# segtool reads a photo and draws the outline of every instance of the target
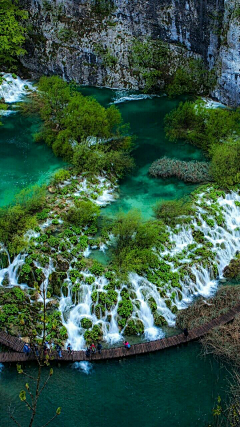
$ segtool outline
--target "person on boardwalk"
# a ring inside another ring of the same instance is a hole
[[[187,338],[189,334],[188,329],[189,328],[184,328],[183,332],[185,337]]]
[[[94,343],[92,343],[90,347],[91,353],[94,354],[96,353],[96,348]]]
[[[130,345],[128,341],[125,341],[124,345],[126,349],[130,349],[131,346]]]
[[[62,358],[62,350],[60,345],[58,344],[57,343],[56,348],[59,358]]]
[[[99,342],[98,341],[97,347],[98,353],[101,354],[102,348],[102,344]]]
[[[87,347],[86,352],[86,357],[90,357],[91,353],[91,351],[89,347]]]
[[[34,352],[37,358],[38,356],[39,358],[39,350],[37,344],[35,344],[34,347]]]
[[[29,345],[26,343],[25,343],[23,348],[23,352],[28,356],[29,355],[31,350]]]
[[[67,348],[68,354],[71,354],[72,356],[73,352],[73,351],[71,343],[68,343]]]

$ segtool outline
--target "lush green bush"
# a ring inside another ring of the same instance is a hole
[[[66,219],[68,222],[77,226],[85,226],[95,222],[98,217],[100,213],[100,208],[92,202],[90,201],[84,201],[80,200],[75,202],[75,207],[71,207],[68,211],[66,215]]]
[[[4,243],[8,248],[9,251],[12,256],[18,253],[25,248],[26,244],[24,237],[24,233],[29,229],[33,229],[38,225],[34,214],[43,207],[45,203],[44,189],[34,187],[32,188],[23,190],[16,197],[16,204],[6,207],[0,209],[0,241]]]
[[[53,178],[53,183],[54,185],[58,185],[62,183],[66,180],[68,180],[71,176],[70,172],[68,170],[64,169],[59,169],[55,174]]]
[[[213,177],[218,184],[224,187],[226,187],[240,183],[240,139],[238,140],[229,139],[225,143],[218,145],[216,144],[212,146],[210,151],[212,158],[211,168]]]
[[[21,21],[27,19],[27,12],[20,9],[17,4],[14,0],[0,0],[0,66],[7,66],[11,65],[16,59],[19,55],[23,55],[25,51],[22,46],[25,40],[25,28],[21,25]]]
[[[170,97],[174,96],[178,96],[184,94],[200,94],[209,93],[210,89],[214,86],[216,82],[216,78],[213,71],[208,71],[205,66],[202,60],[189,59],[184,66],[179,66],[174,74],[172,81],[168,84],[167,89],[167,93]]]
[[[163,202],[158,203],[155,207],[155,214],[158,219],[160,219],[166,223],[166,224],[171,225],[180,224],[178,223],[184,222],[185,218],[183,217],[189,216],[194,214],[194,210],[192,206],[192,203],[186,200],[182,199],[178,200],[171,200]]]
[[[90,174],[101,174],[104,170],[108,175],[112,174],[120,178],[126,173],[132,170],[134,164],[133,160],[128,153],[123,150],[114,150],[106,151],[107,147],[105,144],[103,145],[98,144],[98,145],[91,148],[86,144],[80,144],[74,151],[72,162],[75,167],[77,173],[81,173],[86,171]]]
[[[220,108],[214,109],[206,109],[203,101],[192,102],[188,101],[184,103],[181,102],[177,108],[165,116],[165,128],[167,136],[170,140],[175,141],[178,139],[183,139],[200,148],[207,152],[212,145],[213,144],[218,144],[228,137],[240,132],[240,109],[235,110],[229,110]]]
[[[149,269],[147,268],[155,268],[158,262],[158,257],[152,250],[153,247],[157,245],[161,238],[162,227],[157,222],[151,221],[144,223],[142,221],[140,213],[136,211],[131,211],[126,214],[120,214],[112,226],[111,231],[114,235],[115,239],[112,250],[113,254],[112,263],[113,268],[124,274],[130,271],[134,271],[140,274]]]

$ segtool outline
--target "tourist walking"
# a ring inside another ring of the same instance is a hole
[[[125,348],[130,349],[131,346],[128,341],[127,342],[126,340],[124,344]]]
[[[99,342],[98,341],[97,347],[98,353],[101,354],[102,348],[102,344]]]
[[[68,343],[67,348],[68,354],[73,354],[73,350],[71,344],[72,343]]]
[[[94,343],[92,343],[90,347],[91,353],[94,354],[96,353],[96,348]]]
[[[187,338],[189,334],[188,329],[189,328],[184,328],[183,332],[185,337]]]
[[[56,348],[59,358],[62,358],[62,350],[60,345],[58,344],[57,343]]]
[[[89,347],[87,347],[86,352],[86,357],[90,357],[91,353],[91,351]]]

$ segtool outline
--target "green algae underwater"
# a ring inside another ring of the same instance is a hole
[[[205,426],[211,420],[211,412],[219,393],[224,398],[227,385],[227,374],[211,356],[203,359],[199,355],[201,346],[195,343],[188,346],[130,359],[96,364],[82,363],[66,366],[54,366],[54,375],[40,402],[38,420],[42,422],[49,419],[59,405],[63,412],[54,424],[65,427],[75,426],[87,427],[94,424],[98,427],[115,425],[122,426],[170,427]],[[196,186],[183,183],[175,179],[155,179],[148,176],[148,169],[153,161],[165,155],[183,160],[203,160],[201,151],[189,145],[169,143],[164,136],[163,119],[166,114],[177,105],[177,101],[162,97],[144,97],[140,100],[138,95],[104,89],[82,88],[82,93],[93,96],[105,106],[115,101],[122,114],[124,121],[130,123],[131,134],[136,135],[136,143],[133,153],[136,164],[135,172],[120,182],[119,199],[103,210],[103,215],[114,216],[121,210],[126,212],[133,208],[140,209],[145,220],[153,216],[152,206],[159,200],[167,200],[179,198],[190,193]],[[0,146],[1,179],[0,184],[1,197],[0,202],[1,206],[9,204],[19,190],[30,185],[46,183],[57,169],[63,166],[63,162],[55,157],[48,147],[33,143],[33,134],[40,123],[35,119],[23,117],[17,113],[4,118],[4,124],[1,129]],[[18,395],[24,384],[24,379],[17,375],[15,367],[4,366],[0,375],[0,391],[2,396],[0,405],[1,425],[12,426],[6,410],[11,403],[19,415],[22,424],[28,420],[28,412],[22,409]],[[34,372],[35,368],[32,364],[28,369],[30,374]]]

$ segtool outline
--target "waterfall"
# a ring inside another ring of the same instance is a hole
[[[106,309],[97,316],[92,309],[94,303],[98,304],[100,302],[91,300],[93,291],[105,292],[110,282],[105,276],[97,277],[85,270],[81,272],[83,278],[77,278],[74,283],[70,280],[72,267],[68,271],[68,276],[65,281],[68,285],[68,294],[62,294],[59,308],[62,314],[62,323],[67,328],[69,339],[74,349],[78,350],[85,347],[84,334],[86,330],[82,326],[80,321],[84,318],[89,319],[93,325],[101,325],[104,341],[113,344],[122,340],[125,332],[125,327],[120,330],[118,324],[118,310],[122,289],[128,287],[133,308],[131,318],[142,322],[144,326],[144,337],[149,340],[160,338],[164,336],[163,329],[154,325],[154,313],[163,317],[169,326],[174,326],[175,322],[174,305],[179,309],[185,308],[196,296],[201,295],[206,298],[212,296],[216,290],[224,268],[236,254],[240,246],[240,195],[233,191],[228,194],[219,196],[214,200],[209,196],[213,190],[209,189],[199,195],[195,201],[196,212],[190,223],[178,225],[174,229],[168,228],[169,240],[161,251],[156,248],[160,261],[168,265],[171,272],[178,274],[185,269],[179,280],[180,286],[175,288],[167,278],[160,287],[146,278],[134,273],[129,274],[129,284],[122,283],[119,288],[115,289],[117,297],[112,309]],[[9,266],[0,270],[0,286],[6,274],[8,274],[10,286],[19,286],[17,282],[18,271],[24,263],[26,254],[19,254],[12,262],[9,257]],[[49,276],[54,269],[53,263],[50,259],[49,265],[43,270],[45,278],[41,286],[47,288]],[[205,259],[201,254],[201,250],[208,250],[206,243],[210,245],[209,253],[214,254],[213,258]],[[196,233],[201,233],[205,240],[203,245],[196,240]],[[149,301],[153,301],[156,305],[154,312],[153,310]],[[86,258],[89,254],[89,248],[82,253]],[[80,288],[76,291],[72,288],[78,284]],[[33,233],[29,231],[28,236],[34,238]],[[100,250],[108,250],[103,244]],[[84,281],[90,276],[93,281]],[[216,216],[212,210],[214,206],[216,210]],[[221,220],[217,220],[217,215],[221,215]],[[0,251],[7,251],[3,246]],[[163,288],[164,294],[160,293]]]
[[[4,80],[0,86],[0,99],[2,98],[4,99],[6,103],[15,103],[23,100],[23,97],[28,94],[30,93],[28,92],[35,90],[32,83],[28,82],[30,81],[20,79],[20,78],[9,73],[5,74],[1,73],[1,78],[2,76]]]

